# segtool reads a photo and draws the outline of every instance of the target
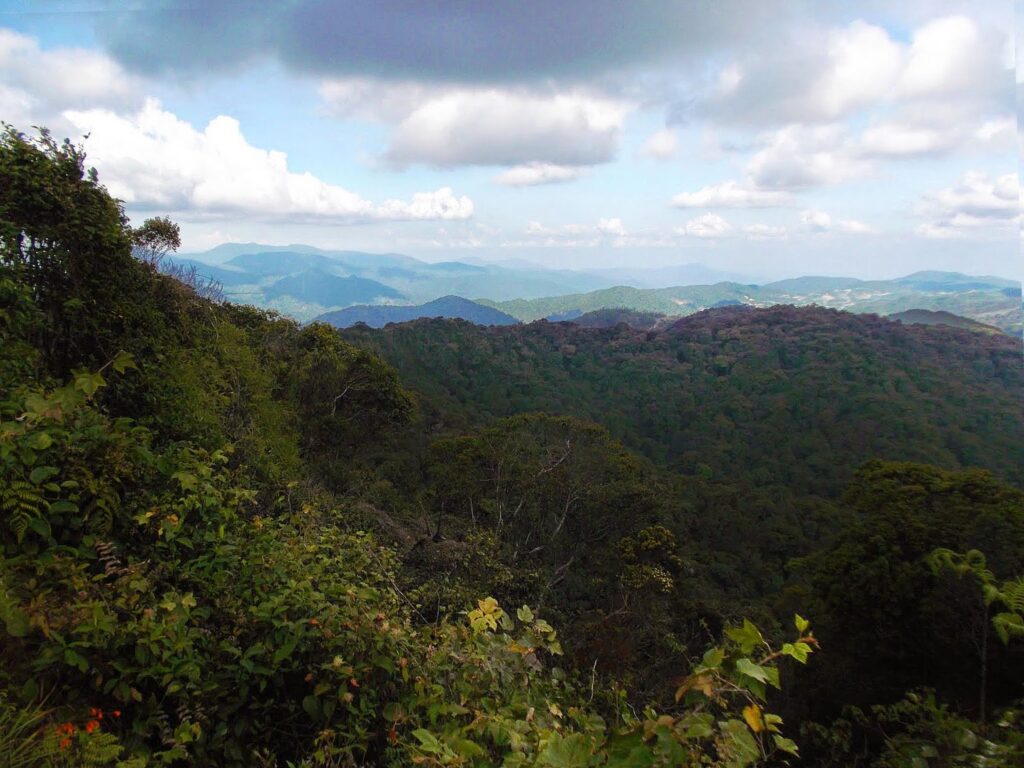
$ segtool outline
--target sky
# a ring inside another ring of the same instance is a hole
[[[524,260],[557,268],[658,267],[694,263],[763,280],[811,273],[887,279],[927,268],[1024,278],[1019,243],[1017,97],[1015,2],[748,0],[582,0],[495,2],[451,0],[296,0],[271,4],[218,0],[183,2],[0,2],[0,119],[28,133],[35,124],[82,143],[103,184],[123,201],[133,222],[164,214],[180,223],[185,252],[199,252],[224,242],[303,243],[328,248],[404,253],[428,260]]]

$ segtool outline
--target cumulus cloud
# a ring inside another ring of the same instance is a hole
[[[930,101],[948,102],[953,99],[970,107],[971,114],[998,105],[1006,109],[1008,74],[1002,54],[1004,34],[994,29],[983,29],[975,20],[964,15],[950,15],[930,20],[914,30],[910,42],[897,41],[884,28],[859,20],[826,30],[797,24],[788,34],[779,35],[774,46],[749,49],[736,60],[726,63],[699,108],[705,114],[719,121],[751,125],[835,122],[870,107],[918,105]]]
[[[734,181],[726,181],[718,184],[706,186],[694,192],[679,193],[672,198],[672,205],[681,208],[761,208],[783,206],[791,202],[788,193],[771,190],[758,189],[751,184]]]
[[[549,226],[535,220],[529,222],[524,232],[525,240],[515,241],[503,243],[507,246],[585,247],[594,247],[611,244],[615,246],[630,244],[627,231],[621,219],[617,217],[599,219],[596,224],[587,224],[571,223],[554,226]]]
[[[138,107],[142,101],[142,84],[139,79],[128,74],[111,58],[99,52],[77,48],[41,49],[35,39],[0,27],[0,113],[4,120],[19,126],[42,124],[62,133],[66,128],[60,113],[66,109],[104,107],[114,109]]]
[[[550,95],[499,89],[471,89],[443,93],[420,104],[395,127],[385,159],[396,166],[420,163],[446,167],[462,165],[514,165],[541,163],[565,166],[589,165],[609,161],[615,154],[629,106],[625,103],[578,93],[555,93]]]
[[[678,145],[678,140],[675,132],[669,128],[665,128],[654,133],[646,140],[640,151],[640,154],[658,160],[666,160],[671,158],[675,155]]]
[[[494,181],[502,186],[522,187],[565,182],[575,180],[582,175],[583,171],[580,167],[556,165],[548,163],[531,163],[526,165],[515,166],[494,177]]]
[[[684,226],[675,228],[675,232],[680,235],[703,238],[720,238],[732,233],[732,226],[721,216],[711,213],[707,213],[688,221]]]
[[[514,173],[498,178],[499,183],[519,186],[564,181],[579,175],[563,169],[607,162],[615,156],[626,116],[635,106],[628,100],[605,96],[591,90],[574,87],[468,86],[362,77],[334,79],[321,84],[319,91],[329,114],[381,122],[391,127],[388,148],[381,157],[387,165],[399,167],[422,164],[444,167],[472,165],[518,166]]]
[[[473,215],[473,202],[467,197],[457,197],[450,188],[415,194],[411,201],[389,200],[377,206],[355,193],[323,181],[309,173],[290,172],[285,153],[251,146],[242,134],[238,121],[228,116],[217,116],[200,132],[150,99],[139,112],[126,116],[102,109],[65,112],[65,116],[78,130],[92,134],[85,144],[91,163],[97,167],[110,192],[137,209],[157,209],[202,215],[231,214],[250,214],[268,217],[293,217],[340,221],[463,219]]]
[[[1018,223],[1020,210],[1018,180],[1017,173],[1006,174],[993,178],[982,172],[972,171],[965,174],[958,184],[924,195],[917,209],[918,214],[928,219],[916,230],[923,236],[935,238],[947,238],[958,237],[971,233],[978,235],[1004,232]]]
[[[837,125],[815,126],[792,125],[772,133],[762,139],[764,146],[750,158],[747,169],[754,184],[759,188],[779,190],[798,189],[827,184],[834,184],[865,175],[871,170],[871,166],[860,153],[843,128]]]
[[[600,219],[597,225],[597,230],[602,234],[606,235],[623,237],[627,234],[621,218],[614,218]]]
[[[836,220],[828,213],[818,210],[806,210],[800,213],[800,219],[805,228],[814,233],[839,232],[849,234],[871,234],[876,230],[862,222],[855,220]]]

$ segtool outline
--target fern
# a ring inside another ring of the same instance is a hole
[[[0,493],[0,510],[6,519],[7,526],[14,533],[18,543],[22,542],[33,520],[43,519],[43,512],[49,506],[39,488],[28,482],[21,480],[13,480]]]

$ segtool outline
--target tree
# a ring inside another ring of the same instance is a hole
[[[982,617],[979,636],[975,639],[979,658],[979,721],[985,722],[987,695],[989,627],[990,622],[1005,645],[1011,637],[1024,636],[1024,577],[1000,583],[988,568],[984,554],[977,550],[970,550],[963,554],[944,548],[937,548],[928,557],[928,562],[936,576],[945,571],[951,571],[961,578],[969,576],[976,580],[981,591]],[[1002,604],[1007,609],[991,616],[992,606]]]
[[[101,364],[125,345],[125,338],[141,333],[153,321],[142,299],[149,282],[131,257],[131,231],[122,207],[99,182],[95,169],[86,170],[84,149],[66,140],[60,144],[44,129],[33,139],[6,125],[0,135],[0,265],[8,267],[27,288],[42,317],[33,340],[57,375],[67,374],[75,363]]]
[[[141,261],[159,270],[164,259],[168,253],[177,251],[181,244],[179,226],[166,217],[157,217],[144,220],[142,225],[132,231],[133,255]]]

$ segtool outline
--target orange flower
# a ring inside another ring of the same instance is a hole
[[[318,619],[316,618],[312,618],[309,620],[309,624],[313,626],[318,626],[320,623]]]
[[[357,679],[353,677],[352,679],[351,677],[349,682],[352,687],[359,688],[360,684]]]
[[[85,727],[86,732],[90,734],[99,729],[100,725],[97,720],[90,720]]]
[[[59,747],[61,750],[65,750],[69,748],[71,744],[71,740],[67,737],[63,737],[59,742]]]

